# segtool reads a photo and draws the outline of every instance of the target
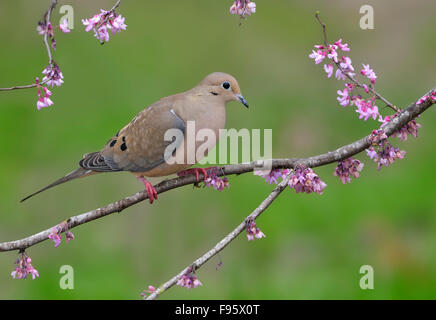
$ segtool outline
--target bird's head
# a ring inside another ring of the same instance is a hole
[[[214,73],[210,74],[203,79],[199,86],[203,86],[207,90],[207,94],[220,98],[224,100],[224,102],[235,101],[241,102],[244,106],[248,108],[248,104],[244,97],[242,96],[239,85],[236,79],[232,76],[228,74],[219,72]]]

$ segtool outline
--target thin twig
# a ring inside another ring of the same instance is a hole
[[[49,24],[51,24],[50,19],[52,10],[54,9],[57,3],[57,0],[52,0],[51,4],[47,11],[45,15],[46,23],[46,28],[44,36],[44,43],[46,47],[49,59],[49,64],[51,64],[53,62],[52,55],[51,51],[50,46],[48,43],[48,38]]]
[[[36,87],[38,85],[35,83],[32,84],[23,86],[17,86],[6,88],[0,88],[0,91],[7,91],[19,89],[24,89]]]
[[[319,155],[307,158],[271,159],[271,169],[286,168],[293,168],[297,165],[301,164],[313,168],[346,159],[361,152],[370,146],[368,136],[332,151]],[[80,214],[72,217],[67,220],[68,228],[70,230],[75,227],[106,216],[115,212],[119,212],[135,204],[148,199],[147,192],[142,191],[103,207]],[[418,105],[414,103],[383,127],[384,132],[389,136],[423,112],[433,104],[432,100],[428,100]],[[48,239],[48,237],[53,229],[49,228],[38,233],[22,239],[8,242],[0,243],[0,251],[8,251],[25,249]],[[180,187],[197,183],[195,175],[190,175],[163,181],[154,187],[158,194]],[[259,169],[259,163],[255,161],[250,163],[230,165],[225,166],[216,172],[216,176],[225,176],[250,172]],[[427,95],[436,90],[434,87]],[[199,178],[205,178],[201,172]]]
[[[115,4],[110,10],[106,12],[105,18],[94,27],[93,29],[97,34],[98,32],[97,30],[108,21],[110,13],[114,12],[119,6],[121,2],[121,0],[118,0]],[[106,42],[101,40],[100,39],[100,44],[102,45]]]

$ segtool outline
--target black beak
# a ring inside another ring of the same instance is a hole
[[[246,101],[244,97],[240,94],[237,95],[237,96],[240,102],[247,108],[249,108],[248,102]]]

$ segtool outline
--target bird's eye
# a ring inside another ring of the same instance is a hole
[[[226,90],[229,90],[231,88],[231,84],[227,81],[226,81],[222,83],[222,87]]]

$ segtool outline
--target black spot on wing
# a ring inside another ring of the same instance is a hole
[[[122,143],[120,147],[121,151],[125,151],[127,148],[126,144],[124,142],[123,145]]]
[[[107,161],[105,159],[101,154],[100,152],[93,152],[95,153],[90,153],[85,155],[79,162],[79,166],[85,169],[100,172],[121,171],[118,167],[115,166],[113,162]]]
[[[116,144],[117,140],[113,140],[110,144],[110,147],[112,147]]]

